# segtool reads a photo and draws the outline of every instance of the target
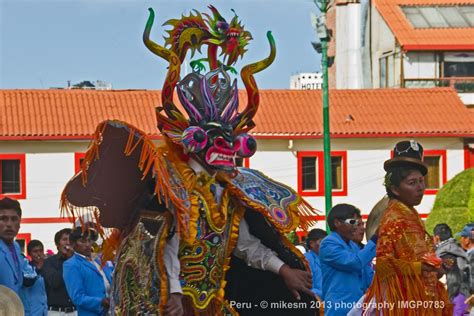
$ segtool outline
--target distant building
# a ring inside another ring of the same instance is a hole
[[[316,72],[314,73],[301,73],[294,75],[290,77],[290,89],[295,90],[310,90],[321,89],[323,80],[322,77],[322,73]]]
[[[95,89],[98,90],[112,90],[112,84],[104,81],[98,80],[97,80],[95,85]]]
[[[329,88],[346,89],[391,88],[422,88],[449,87],[456,89],[465,106],[474,106],[474,23],[473,16],[474,4],[473,0],[447,1],[431,0],[331,0],[327,16],[327,25],[332,34],[328,51],[328,58],[335,57],[335,63],[329,67]]]
[[[98,80],[94,83],[90,81],[86,80],[87,81],[82,81],[76,84],[71,85],[70,81],[68,81],[68,84],[67,89],[75,89],[96,90],[112,90],[112,84],[104,81]]]

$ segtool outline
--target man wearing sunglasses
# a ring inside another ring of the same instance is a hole
[[[355,306],[357,302],[363,295],[365,291],[363,277],[363,271],[375,256],[377,237],[377,233],[372,237],[363,249],[360,249],[358,245],[352,241],[353,237],[357,230],[361,220],[361,214],[359,209],[352,205],[346,204],[338,204],[332,208],[327,218],[328,227],[332,230],[331,234],[322,241],[320,247],[320,259],[323,279],[322,280],[323,295],[325,304],[325,315],[329,316],[340,315],[346,315]]]

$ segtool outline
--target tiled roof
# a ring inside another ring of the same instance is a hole
[[[128,122],[154,136],[158,136],[154,108],[160,104],[160,91],[104,91],[82,90],[0,90],[0,140],[27,139],[51,139],[90,138],[97,124],[106,119],[117,119]],[[384,89],[362,90],[330,90],[331,133],[336,137],[427,136],[474,137],[474,116],[463,104],[454,90],[446,88],[434,89]],[[261,90],[261,103],[255,119],[257,126],[252,132],[255,136],[266,137],[322,137],[322,94],[320,90]],[[239,91],[242,108],[246,102],[246,91]]]
[[[343,137],[347,135],[358,136],[423,135],[429,136],[450,135],[474,135],[474,116],[464,105],[455,91],[448,88],[437,88],[433,89],[381,89],[359,90],[330,90],[330,123],[331,135]],[[262,92],[262,101],[261,108],[256,116],[257,127],[253,130],[254,134],[268,134],[311,135],[318,136],[322,135],[322,94],[320,90],[297,91],[293,90],[268,90]]]
[[[415,29],[406,17],[400,6],[436,6],[473,5],[473,0],[374,0],[375,6],[393,33],[402,48],[407,51],[416,50],[474,50],[474,28],[443,28]]]

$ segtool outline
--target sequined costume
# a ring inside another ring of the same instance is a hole
[[[428,262],[434,255],[434,246],[430,235],[425,231],[425,227],[416,210],[407,206],[396,199],[391,199],[380,223],[376,253],[376,272],[372,283],[366,294],[365,302],[387,302],[383,309],[376,312],[381,315],[451,315],[451,306],[447,293],[442,283],[438,281],[437,272],[426,272],[421,270],[422,262]]]
[[[279,299],[286,299],[290,293],[278,276],[269,272],[249,268],[232,254],[239,241],[239,231],[244,218],[252,234],[276,256],[293,269],[310,270],[303,255],[284,236],[299,226],[306,229],[311,220],[304,220],[315,214],[314,209],[288,187],[272,180],[256,170],[236,167],[234,159],[249,157],[255,153],[257,141],[247,132],[255,126],[253,118],[258,108],[259,94],[253,75],[271,64],[275,56],[275,47],[272,35],[267,33],[271,49],[268,58],[244,67],[240,74],[248,95],[247,106],[239,113],[237,83],[231,81],[228,71],[235,71],[231,66],[246,52],[244,48],[251,36],[241,25],[236,15],[228,24],[214,7],[210,6],[213,16],[197,13],[166,22],[173,27],[166,42],[170,48],[163,47],[148,39],[154,16],[152,10],[144,34],[144,43],[151,51],[170,62],[162,93],[162,106],[157,108],[157,122],[165,142],[158,146],[142,131],[128,123],[112,120],[103,122],[97,127],[94,138],[86,154],[82,169],[65,187],[62,198],[62,207],[74,217],[87,210],[95,213],[101,234],[110,235],[104,242],[104,255],[116,254],[116,266],[113,285],[113,313],[120,315],[162,314],[170,296],[174,272],[179,272],[179,285],[184,296],[184,315],[219,315],[238,314],[231,302],[241,302],[250,291],[241,290],[246,286],[256,288],[254,282],[259,282],[259,288],[271,285],[269,297]],[[191,63],[197,70],[180,79],[180,67],[188,50],[198,51],[203,44],[208,46],[208,58]],[[315,304],[309,305],[312,297],[301,295],[308,307],[293,309],[301,315],[315,315]],[[176,249],[180,267],[168,265],[165,257],[174,251],[172,244],[179,237],[179,245]],[[219,47],[227,61],[226,65],[215,58]],[[204,60],[208,62],[211,71],[201,75]],[[176,106],[172,98],[176,88],[181,107]],[[190,168],[191,161],[197,163],[203,171]],[[252,274],[258,281],[248,277]]]

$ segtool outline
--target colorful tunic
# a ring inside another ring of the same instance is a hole
[[[377,309],[377,314],[390,315],[452,315],[452,309],[447,292],[442,283],[438,281],[437,272],[426,272],[421,270],[423,257],[434,254],[434,246],[430,235],[425,231],[425,227],[416,210],[405,205],[396,199],[392,199],[380,223],[376,253],[376,270],[374,279],[366,295],[365,302],[376,303]]]

